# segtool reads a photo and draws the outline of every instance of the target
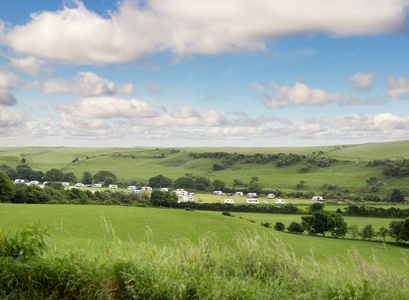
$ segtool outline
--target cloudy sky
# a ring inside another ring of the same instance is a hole
[[[108,0],[61,1],[57,0],[15,0],[2,3],[0,13],[0,146],[300,146],[376,142],[409,139],[409,0],[222,0],[125,0],[116,2]]]

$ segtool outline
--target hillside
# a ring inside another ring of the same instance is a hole
[[[266,189],[278,189],[286,191],[297,191],[296,186],[301,180],[305,182],[303,191],[321,192],[327,189],[325,185],[337,185],[338,189],[353,191],[361,190],[368,185],[367,180],[372,177],[376,177],[378,186],[381,193],[388,193],[394,188],[404,188],[409,185],[409,176],[384,176],[382,166],[367,167],[369,161],[386,159],[397,160],[409,157],[409,141],[314,147],[238,148],[177,148],[82,148],[52,147],[0,148],[0,164],[14,167],[21,163],[23,157],[33,170],[40,170],[44,172],[53,168],[60,169],[64,172],[72,172],[80,179],[83,172],[88,171],[93,174],[100,170],[109,170],[118,176],[118,181],[147,183],[149,178],[162,174],[174,180],[188,173],[196,176],[202,175],[212,180],[218,179],[224,181],[231,188],[235,179],[239,179],[244,183],[249,183],[252,177],[258,177],[260,184]],[[277,161],[257,161],[257,155],[263,157],[272,156],[282,153],[287,157],[291,153],[300,159],[290,164],[277,167]],[[194,158],[204,153],[217,153],[215,152],[241,155],[251,157],[248,161],[230,159],[230,161],[219,157],[203,158]],[[214,164],[224,167],[220,170],[214,171]],[[325,166],[320,162],[327,162]],[[302,172],[303,167],[307,172]]]

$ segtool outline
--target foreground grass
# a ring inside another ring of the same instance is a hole
[[[217,243],[210,233],[201,237],[198,243],[182,238],[176,238],[170,243],[162,247],[150,242],[137,245],[131,250],[125,250],[117,240],[106,247],[104,256],[95,256],[91,253],[54,250],[44,258],[25,261],[8,257],[0,257],[0,294],[1,298],[40,299],[403,299],[409,294],[408,278],[407,274],[390,270],[381,266],[375,259],[373,263],[369,263],[354,250],[345,257],[350,263],[349,269],[336,258],[319,261],[312,256],[301,259],[278,238],[273,235],[262,235],[252,232],[238,234],[228,246]]]

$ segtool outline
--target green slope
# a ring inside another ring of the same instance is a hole
[[[31,205],[0,204],[0,227],[10,231],[19,228],[18,224],[25,224],[37,222],[47,226],[51,244],[55,242],[58,247],[64,247],[76,249],[83,249],[97,253],[104,250],[111,242],[119,238],[125,248],[132,249],[133,245],[145,242],[149,240],[159,246],[172,244],[175,239],[186,238],[195,243],[204,236],[210,237],[211,241],[220,243],[227,246],[239,234],[252,235],[256,232],[261,235],[267,234],[274,243],[276,238],[280,239],[292,249],[299,258],[307,258],[312,255],[318,260],[325,260],[329,258],[337,258],[348,264],[348,256],[357,251],[365,258],[372,262],[374,253],[381,264],[404,272],[406,268],[401,260],[409,254],[409,249],[376,243],[295,235],[275,231],[241,219],[223,216],[219,213],[165,209],[103,206]]]
[[[79,179],[84,171],[88,171],[93,174],[100,170],[110,170],[118,176],[119,181],[147,183],[150,177],[162,174],[174,180],[188,173],[195,175],[203,175],[212,180],[219,179],[225,181],[228,186],[232,186],[235,179],[240,179],[247,184],[253,176],[257,176],[262,186],[269,189],[280,189],[286,191],[294,190],[297,183],[302,180],[306,182],[304,191],[322,192],[322,184],[334,185],[338,184],[340,189],[354,190],[362,188],[367,185],[366,180],[373,176],[377,177],[384,194],[389,192],[394,188],[406,188],[409,184],[409,177],[397,178],[388,178],[383,175],[381,167],[366,167],[368,161],[385,158],[394,159],[409,156],[409,141],[400,141],[396,142],[316,147],[258,148],[184,148],[177,149],[167,148],[69,148],[65,147],[51,148],[38,147],[14,148],[0,148],[0,165],[4,164],[14,167],[19,164],[23,157],[28,160],[28,164],[35,170],[47,171],[53,168],[61,169],[65,172],[74,172]],[[267,154],[290,153],[305,155],[306,159],[291,166],[277,168],[275,162],[264,164],[244,164],[237,162],[227,169],[220,171],[213,171],[213,164],[220,163],[220,159],[193,159],[188,152],[234,152],[246,154],[263,153]],[[320,152],[324,153],[319,157],[326,157],[339,160],[328,167],[323,168],[313,165],[310,171],[302,174],[299,169],[307,164],[307,159]],[[72,163],[75,158],[79,158],[78,162]]]

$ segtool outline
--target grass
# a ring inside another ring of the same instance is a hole
[[[18,165],[23,157],[27,159],[30,166],[35,170],[47,171],[53,168],[61,169],[65,172],[73,172],[80,179],[84,171],[88,171],[93,174],[100,170],[108,169],[117,175],[120,181],[147,183],[150,178],[160,174],[167,176],[174,180],[188,173],[195,175],[203,175],[212,180],[221,179],[229,186],[232,186],[235,179],[240,179],[247,184],[253,176],[257,176],[262,186],[269,189],[280,189],[284,191],[295,191],[297,183],[302,180],[306,182],[303,191],[323,192],[322,185],[327,184],[331,185],[338,184],[340,189],[359,190],[367,185],[366,180],[374,176],[378,178],[379,185],[384,194],[390,192],[394,187],[405,188],[409,183],[409,177],[397,178],[390,179],[383,176],[380,167],[366,168],[367,161],[384,158],[394,159],[407,156],[408,141],[397,142],[298,148],[294,147],[286,148],[182,148],[178,149],[137,147],[133,148],[69,148],[65,147],[49,148],[42,147],[0,148],[0,164],[14,166]],[[213,164],[221,161],[217,159],[194,159],[187,154],[191,152],[203,152],[214,151],[235,152],[248,154],[261,153],[290,153],[301,154],[311,157],[313,153],[324,152],[324,156],[340,160],[326,168],[313,167],[309,173],[299,173],[300,168],[306,165],[306,160],[284,168],[276,168],[275,163],[261,164],[246,164],[236,163],[229,169],[218,171],[212,171]],[[75,158],[79,158],[79,162],[72,162]]]
[[[198,243],[203,236],[211,236],[212,241],[219,245],[227,245],[239,234],[246,232],[253,232],[261,235],[266,234],[273,234],[294,249],[295,254],[299,257],[310,257],[312,249],[317,260],[343,256],[356,248],[365,258],[372,258],[372,251],[378,253],[383,263],[390,259],[390,265],[398,270],[402,269],[401,257],[403,253],[409,254],[409,249],[369,242],[302,236],[279,232],[259,226],[261,222],[271,222],[282,221],[287,227],[291,221],[299,221],[301,216],[285,215],[235,213],[233,214],[257,222],[252,223],[242,219],[222,216],[220,212],[192,211],[165,209],[103,206],[47,205],[30,205],[0,204],[0,226],[6,230],[15,230],[19,228],[19,224],[39,223],[48,227],[48,233],[52,239],[50,242],[59,248],[72,249],[91,249],[96,253],[103,253],[107,245],[113,241],[112,236],[121,241],[121,245],[126,249],[130,249],[142,243],[151,242],[160,247],[180,238],[189,240],[193,243]],[[391,220],[375,218],[345,218],[349,225],[356,224],[360,227],[371,223],[375,228],[382,225],[387,226]]]
[[[111,226],[105,226],[111,241],[103,250],[103,255],[90,251],[67,251],[61,248],[51,249],[47,256],[26,261],[0,256],[0,297],[7,299],[11,298],[26,299],[153,299],[403,299],[409,294],[407,269],[399,270],[388,262],[394,254],[391,247],[385,246],[384,251],[375,248],[367,258],[363,258],[367,251],[362,247],[358,248],[360,253],[351,246],[344,254],[320,256],[316,250],[302,256],[284,242],[282,237],[301,238],[304,248],[310,248],[310,243],[305,243],[307,238],[312,242],[320,239],[287,234],[275,235],[270,230],[259,233],[255,231],[237,232],[227,244],[219,244],[212,233],[203,234],[197,241],[192,241],[182,236],[174,239],[159,247],[152,240],[124,248],[123,244],[111,230]],[[389,255],[389,259],[384,257],[385,253]],[[225,219],[235,219],[219,216]]]

